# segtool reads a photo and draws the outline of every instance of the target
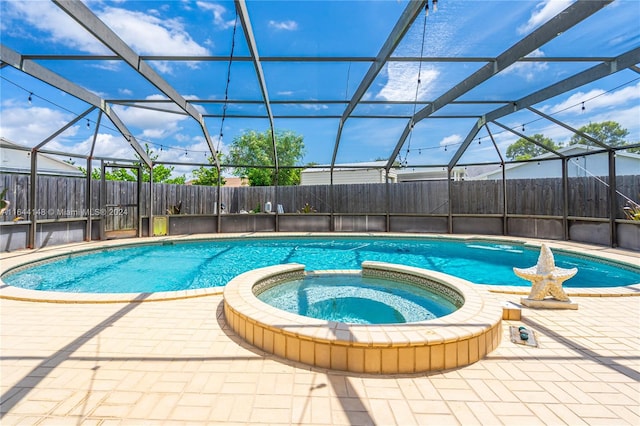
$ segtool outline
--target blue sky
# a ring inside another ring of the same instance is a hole
[[[351,57],[375,57],[406,5],[407,0],[355,1],[248,1],[247,7],[260,56]],[[86,5],[139,55],[229,56],[235,18],[233,2],[174,1],[85,1]],[[573,2],[567,1],[484,1],[440,0],[437,11],[427,15],[423,57],[496,57]],[[26,146],[35,146],[90,106],[9,66],[1,69],[0,136]],[[2,44],[21,54],[110,55],[110,51],[50,1],[0,1]],[[640,142],[640,73],[625,70],[534,106],[538,109],[576,128],[591,122],[614,120],[630,131],[629,142]],[[537,57],[613,57],[640,46],[640,1],[618,0],[530,54]],[[369,67],[370,62],[262,62],[270,100],[350,100]],[[165,161],[205,162],[208,149],[198,124],[188,116],[118,105],[111,106],[140,142],[147,143]],[[163,94],[122,61],[87,61],[37,60],[39,64],[105,99],[165,99]],[[596,60],[581,62],[518,62],[459,98],[470,101],[514,100],[600,63]],[[304,119],[275,118],[276,129],[292,130],[304,136],[306,153],[303,163],[330,164],[338,128],[337,118],[311,118],[315,116],[341,116],[345,104],[272,105],[275,115],[305,115]],[[350,118],[345,124],[336,162],[347,163],[388,158],[408,120],[404,119]],[[477,119],[428,119],[418,123],[400,155],[412,165],[446,164]],[[186,62],[149,61],[150,65],[186,99],[223,100],[228,62],[195,61]],[[413,114],[415,106],[418,62],[389,62],[382,70],[362,99],[406,101],[405,105],[359,105],[353,114]],[[421,83],[417,91],[417,100],[434,100],[483,66],[485,62],[424,62],[420,70]],[[224,152],[235,136],[247,130],[267,130],[268,119],[226,118],[220,141],[221,117],[204,119],[215,145]],[[98,115],[94,112],[47,145],[50,149],[87,155]],[[235,100],[260,100],[262,95],[251,61],[235,61],[230,69],[229,98]],[[504,117],[500,122],[529,134],[541,133],[562,144],[572,133],[526,110]],[[98,133],[97,155],[133,159],[133,151],[111,123],[103,121]],[[422,47],[424,15],[419,16],[392,56],[419,56]],[[489,143],[472,145],[462,159],[471,162],[498,161],[497,155]],[[482,105],[449,105],[436,115],[483,114],[502,105]],[[502,154],[518,137],[495,126],[490,127]],[[263,105],[228,104],[228,114],[263,114]],[[239,22],[233,51],[236,56],[250,55]],[[195,105],[201,113],[220,113],[222,105],[201,103]],[[188,174],[191,167],[178,167],[175,171]],[[489,142],[484,129],[478,136]]]

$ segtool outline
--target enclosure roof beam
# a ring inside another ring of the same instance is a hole
[[[217,166],[219,168],[218,158],[203,118],[193,105],[189,104],[185,99],[155,71],[147,64],[112,30],[103,22],[82,2],[69,0],[51,0],[65,12],[89,32],[139,73],[143,77],[168,97],[180,108],[198,122]]]
[[[44,67],[31,60],[23,59],[20,54],[1,44],[0,45],[0,60],[25,73],[73,96],[83,101],[100,109],[112,122],[116,126],[118,130],[127,140],[142,160],[150,167],[152,162],[146,152],[113,110],[107,105],[105,101],[96,95],[56,74]]]
[[[574,128],[561,121],[554,118],[530,106],[527,109],[544,118],[560,126],[589,141],[594,143],[601,147],[606,149],[610,149],[611,147],[605,144],[589,135],[584,132]]]
[[[276,170],[278,169],[278,157],[276,143],[275,127],[267,88],[254,34],[251,25],[245,0],[235,0],[234,2],[241,22],[245,37],[251,56],[262,95],[264,104],[267,111],[268,117],[270,123],[273,149],[273,153]]]
[[[369,69],[363,78],[342,115],[339,124],[331,163],[332,169],[335,164],[343,127],[345,122],[348,118],[371,85],[379,73],[382,68],[391,56],[393,52],[422,10],[426,4],[426,0],[422,1],[410,1],[398,20]]]
[[[561,158],[565,158],[566,156],[551,148],[544,145],[540,143],[534,139],[524,134],[519,132],[514,129],[502,124],[495,120],[493,120],[492,123],[518,136],[519,137],[524,139],[538,146],[546,151],[548,151]]]
[[[493,121],[515,112],[519,109],[526,108],[544,101],[610,75],[634,65],[640,61],[640,48],[635,48],[619,56],[612,61],[602,63],[567,78],[528,95],[513,103],[499,108],[488,113],[479,120],[476,126],[480,126],[487,122]],[[459,159],[467,148],[471,141],[465,141],[459,148],[451,161],[454,165]]]
[[[375,62],[377,57],[349,56],[322,56],[318,57],[308,56],[260,56],[260,62],[297,62],[301,63],[318,62]],[[482,62],[496,62],[496,57],[483,57],[461,56],[457,57],[431,56],[418,57],[414,56],[389,56],[385,62],[439,62],[443,63],[456,62],[465,62],[469,63]],[[139,55],[140,60],[144,61],[201,62],[229,62],[230,56],[219,55],[215,56],[159,55]],[[24,58],[35,60],[83,60],[108,61],[121,60],[121,57],[114,55],[54,54],[26,54]],[[516,62],[600,62],[609,61],[614,58],[601,56],[595,57],[588,56],[576,57],[565,57],[534,56],[521,58]],[[253,62],[252,56],[234,56],[232,61],[243,62]]]
[[[387,170],[391,167],[410,132],[415,124],[481,84],[548,42],[609,4],[613,0],[603,0],[599,1],[579,1],[572,4],[528,35],[523,38],[498,56],[495,62],[486,64],[467,78],[435,100],[432,105],[424,108],[415,113],[413,118],[407,124],[387,163]]]

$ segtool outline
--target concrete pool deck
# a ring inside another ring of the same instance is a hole
[[[580,306],[579,310],[550,311],[522,308],[522,321],[502,320],[502,340],[498,348],[476,363],[465,367],[420,374],[385,376],[337,372],[288,361],[250,346],[229,329],[224,319],[221,293],[154,303],[38,303],[0,298],[0,371],[2,424],[99,424],[162,425],[249,424],[465,424],[630,424],[640,424],[640,297],[617,297],[640,295],[639,285],[624,288],[589,290],[590,298],[568,293]],[[629,263],[639,262],[640,253],[554,241],[548,245],[606,256]],[[510,342],[509,325],[524,325],[535,332],[540,347],[521,346]],[[2,270],[22,262],[36,252],[2,253]],[[38,254],[45,257],[68,251],[69,246],[38,250]],[[494,293],[500,301],[519,303],[519,294]],[[122,243],[122,241],[73,245],[79,250]],[[149,295],[137,295],[139,302]]]

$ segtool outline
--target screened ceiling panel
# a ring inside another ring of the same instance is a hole
[[[388,166],[402,161],[417,165],[501,161],[484,126],[485,119],[504,160],[508,147],[523,135],[543,134],[558,143],[568,143],[575,129],[593,122],[615,121],[628,131],[627,143],[640,143],[640,6],[636,0],[598,1],[482,1],[449,0],[429,1],[298,1],[86,1],[0,1],[2,47],[0,137],[32,148],[92,107],[97,108],[50,142],[53,148],[83,155],[88,154],[101,109],[103,113],[97,133],[97,152],[120,158],[136,158],[135,143],[148,146],[165,162],[200,164],[215,152],[227,153],[231,142],[245,131],[292,130],[304,136],[306,152],[299,165],[384,160]],[[528,106],[553,119],[542,118]]]
[[[412,102],[416,100],[423,101],[435,99],[442,95],[449,89],[465,79],[482,67],[485,63],[422,62],[414,61],[410,62],[392,61],[387,63],[373,83],[367,94],[367,99],[394,101],[407,101]]]
[[[395,143],[398,139],[407,120],[393,119],[387,119],[381,120],[377,119],[357,118],[352,118],[345,123],[342,135],[342,140],[337,155],[336,163],[352,163],[360,161],[366,162],[387,159]],[[383,125],[378,125],[381,121]],[[366,141],[363,146],[363,140]]]
[[[359,70],[352,69],[348,62],[264,62],[262,66],[265,74],[265,78],[269,91],[271,100],[288,100],[292,99],[301,100],[349,100],[351,96],[349,89],[350,78],[357,82],[361,80],[367,70],[361,66]],[[351,93],[355,84],[351,81]],[[281,79],[286,74],[289,78]]]
[[[375,56],[407,5],[406,1],[303,1],[295,0],[285,1],[247,1],[247,8],[251,18],[256,40],[260,42],[260,56],[348,57],[355,56],[371,57]]]

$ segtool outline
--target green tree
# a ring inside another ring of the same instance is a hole
[[[193,171],[194,180],[192,182],[193,185],[213,186],[217,186],[218,182],[218,171],[216,167],[210,167],[200,166],[199,168]],[[214,165],[213,157],[211,155],[208,159],[209,164]],[[223,154],[219,152],[218,157],[219,161],[222,162]],[[224,177],[221,177],[221,185],[225,185],[225,181]],[[222,167],[221,171],[225,169]]]
[[[604,144],[613,147],[617,147],[627,145],[625,138],[629,135],[629,131],[621,126],[620,124],[614,121],[602,121],[604,122],[593,123],[580,127],[578,130],[585,133]],[[597,146],[595,143],[575,133],[571,138],[569,142],[570,145],[579,144],[590,146]],[[640,148],[631,148],[629,152],[640,152]]]
[[[273,149],[271,134],[271,130],[267,130],[261,133],[254,131],[249,131],[235,138],[230,148],[228,163],[241,166],[234,169],[235,176],[246,176],[251,186],[271,186],[276,184],[275,169],[271,168],[260,168],[254,166],[274,166]],[[296,185],[300,183],[300,177],[301,169],[288,167],[296,166],[304,155],[304,144],[303,137],[291,131],[276,131],[276,146],[280,168],[277,180],[278,185]]]
[[[153,168],[153,181],[156,183],[185,184],[186,179],[184,175],[173,178],[171,176],[174,170],[174,166],[168,167],[157,163]],[[137,181],[137,174],[133,169],[117,168],[112,171],[105,171],[105,180],[124,181]],[[136,154],[137,160],[134,165],[142,165],[142,182],[150,182],[150,176],[149,167],[143,163],[140,157]],[[145,142],[145,150],[149,158],[154,162],[158,157],[149,146]],[[99,169],[92,169],[92,179],[101,179],[101,174]],[[86,175],[86,168],[80,167],[78,168]]]
[[[550,152],[545,149],[524,138],[520,138],[514,143],[508,146],[506,153],[507,158],[517,161],[527,160],[545,153]],[[548,138],[541,134],[534,134],[531,138],[540,144],[551,149],[556,150],[560,147],[552,139]]]

